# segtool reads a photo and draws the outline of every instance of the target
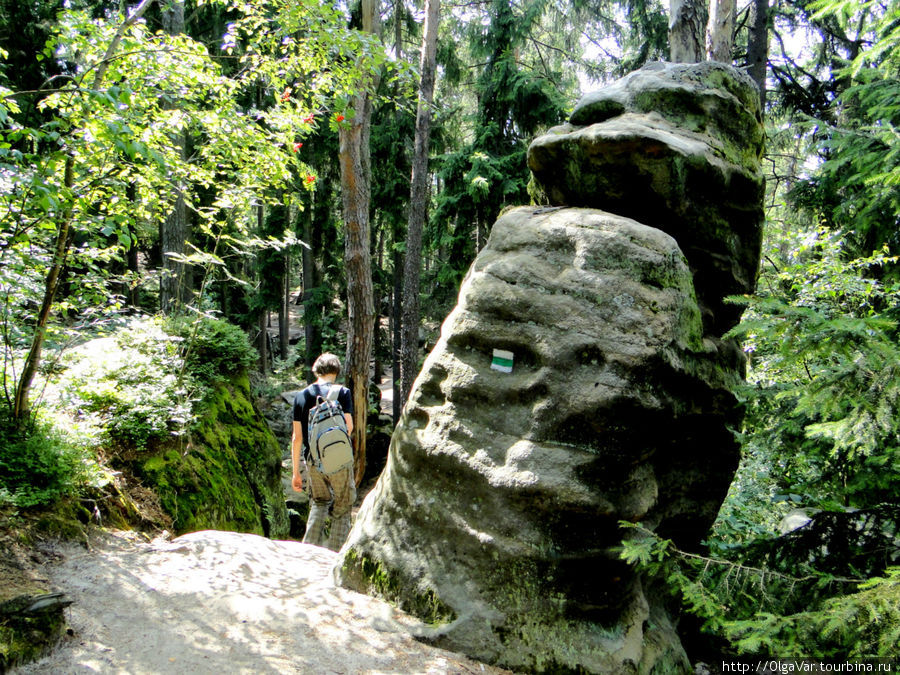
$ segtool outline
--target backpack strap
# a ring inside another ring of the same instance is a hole
[[[329,388],[326,398],[329,401],[336,401],[341,391],[342,387],[336,383],[332,383]]]

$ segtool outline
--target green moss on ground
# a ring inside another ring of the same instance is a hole
[[[35,660],[43,656],[60,639],[65,627],[64,615],[61,608],[58,612],[40,614],[36,616],[0,619],[0,673],[5,672],[12,667]]]
[[[38,598],[49,597],[53,590],[41,579],[37,570],[41,555],[34,547],[40,539],[61,537],[84,540],[86,525],[82,522],[81,503],[74,500],[65,500],[50,507],[25,510],[0,510],[0,673],[43,656],[59,641],[65,629],[64,602],[50,602],[41,610],[27,611]]]

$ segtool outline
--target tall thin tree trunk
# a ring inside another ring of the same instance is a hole
[[[21,421],[27,417],[30,411],[30,390],[41,358],[48,320],[59,282],[60,274],[64,266],[68,251],[72,217],[72,211],[70,206],[61,220],[57,234],[52,262],[45,283],[44,297],[39,311],[32,341],[15,393],[13,414],[14,420]],[[71,189],[74,184],[74,162],[67,161],[65,166],[64,183],[67,189]]]
[[[392,407],[392,420],[394,427],[398,423],[402,409],[401,378],[402,316],[403,274],[404,257],[395,246],[392,253],[391,337]],[[398,62],[404,61],[402,23],[399,18],[403,12],[403,0],[395,0],[395,20],[394,49]],[[401,222],[393,220],[392,227],[394,244],[405,239],[405,234],[402,230]],[[398,126],[401,121],[401,112],[398,107],[396,111]],[[407,222],[409,217],[407,212]]]
[[[269,358],[268,341],[268,334],[269,312],[266,310],[261,310],[258,321],[258,326],[259,334],[258,341],[259,363],[259,372],[264,375],[267,371],[267,367]]]
[[[160,310],[167,314],[176,313],[182,308],[187,300],[189,282],[188,277],[189,269],[186,264],[170,255],[184,256],[189,235],[187,211],[184,195],[185,186],[181,177],[175,177],[173,188],[176,195],[172,210],[160,226],[160,239],[163,258],[163,272],[160,278]],[[184,0],[176,0],[168,7],[163,9],[163,28],[171,35],[183,34],[185,27]],[[185,132],[175,132],[173,136],[173,141],[182,162],[186,160],[187,152],[187,140]],[[178,102],[170,101],[170,105],[175,106]]]
[[[751,7],[752,16],[749,29],[747,58],[749,75],[759,87],[760,95],[761,110],[765,111],[766,95],[766,82],[769,38],[768,21],[769,8],[767,0],[753,0]]]
[[[321,248],[321,239],[315,227],[315,203],[314,198],[306,211],[303,223],[303,240],[307,245],[302,248],[303,304],[304,311],[303,315],[305,343],[305,351],[304,360],[307,373],[311,373],[312,366],[319,353],[321,338],[320,324],[321,316],[320,306],[318,302],[314,302],[313,291],[321,285],[321,276],[314,257]]]
[[[734,31],[736,8],[736,0],[710,0],[706,39],[707,53],[709,60],[730,64],[732,63],[732,52],[734,40]]]
[[[339,153],[343,199],[343,215],[345,227],[345,267],[346,271],[349,327],[345,365],[345,370],[353,398],[354,416],[353,440],[356,453],[356,478],[360,481],[365,469],[366,423],[368,402],[369,363],[372,351],[374,318],[374,305],[369,242],[369,202],[370,198],[369,135],[371,108],[366,93],[356,97],[352,121],[340,131],[340,149]]]
[[[432,105],[435,81],[437,36],[440,18],[440,0],[426,0],[423,43],[420,64],[421,77],[419,90],[411,180],[411,190],[406,251],[402,308],[401,371],[401,406],[405,405],[414,380],[418,373],[418,341],[420,314],[419,302],[421,263],[422,235],[427,212],[428,192],[428,156]]]
[[[392,416],[394,426],[398,423],[402,408],[401,395],[401,368],[400,364],[401,344],[403,272],[403,259],[398,250],[393,251],[393,273],[392,312],[392,377],[393,383]]]
[[[133,226],[129,226],[128,230],[128,234],[130,241],[126,254],[126,268],[130,277],[130,281],[127,285],[125,292],[128,305],[133,308],[139,308],[139,294],[134,280],[138,278],[139,267],[138,248],[138,238],[136,230]],[[136,185],[133,181],[127,188],[127,199],[134,204],[135,211],[137,211],[138,201]]]
[[[370,224],[369,220],[371,175],[369,142],[372,109],[369,91],[376,89],[377,83],[373,78],[361,84],[361,91],[352,100],[353,113],[350,119],[343,123],[339,133],[339,160],[341,175],[343,214],[345,229],[345,264],[347,287],[349,328],[345,364],[345,370],[353,399],[353,439],[355,451],[355,477],[358,485],[363,478],[366,464],[366,438],[368,403],[369,368],[374,336],[374,305],[371,261]],[[362,30],[374,33],[376,28],[376,0],[362,0]]]
[[[280,359],[287,359],[290,342],[290,302],[291,280],[291,259],[289,250],[285,249],[283,256],[282,297],[279,306],[279,337]]]
[[[705,4],[700,0],[670,0],[670,21],[669,28],[670,60],[675,63],[696,63],[704,60],[705,50],[705,29],[707,22],[707,10]]]

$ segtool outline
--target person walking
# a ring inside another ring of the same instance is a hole
[[[313,365],[313,371],[316,381],[295,396],[293,407],[293,428],[291,448],[293,470],[292,483],[293,489],[299,492],[304,488],[300,462],[302,456],[309,481],[310,509],[303,542],[322,546],[324,524],[331,508],[331,525],[326,547],[337,552],[343,544],[350,531],[351,509],[356,499],[356,488],[352,463],[349,467],[330,475],[322,474],[311,461],[307,426],[310,410],[316,407],[318,397],[326,398],[332,387],[340,387],[337,400],[345,417],[348,435],[353,428],[351,391],[335,382],[341,370],[340,360],[334,354],[324,353],[318,357]]]

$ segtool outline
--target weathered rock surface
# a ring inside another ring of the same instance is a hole
[[[397,599],[403,608],[433,619],[453,620],[437,644],[513,668],[583,667],[593,672],[618,672],[629,664],[643,670],[661,662],[685,664],[680,644],[662,607],[649,602],[638,577],[618,559],[619,520],[637,521],[688,547],[695,546],[713,520],[736,466],[739,451],[722,421],[733,419],[734,401],[728,387],[738,373],[720,364],[714,343],[704,341],[690,273],[675,240],[659,230],[593,209],[517,209],[501,217],[462,287],[458,306],[444,324],[441,340],[427,360],[393,439],[386,472],[363,506],[338,571],[342,584]],[[515,354],[511,375],[490,369],[495,347]]]
[[[595,207],[632,218],[675,236],[693,272],[707,333],[721,335],[738,322],[741,308],[721,302],[725,296],[753,292],[762,238],[764,181],[760,167],[764,138],[756,87],[749,77],[723,64],[708,62],[697,64],[651,64],[606,88],[582,98],[567,124],[553,128],[530,145],[529,166],[552,204]]]
[[[334,574],[343,585],[389,598],[408,611],[439,624],[435,644],[522,672],[685,672],[690,668],[664,597],[619,558],[618,547],[629,532],[620,521],[636,522],[687,549],[696,549],[714,519],[737,466],[739,449],[731,431],[741,419],[732,389],[744,372],[738,347],[719,337],[738,317],[722,297],[752,289],[760,248],[759,114],[741,76],[722,65],[652,66],[580,104],[571,124],[535,141],[530,160],[535,176],[559,208],[518,208],[501,216],[464,282],[458,300],[419,376],[391,444],[387,467],[363,506]],[[495,349],[512,355],[512,373],[492,368]],[[682,105],[684,121],[667,100]]]

